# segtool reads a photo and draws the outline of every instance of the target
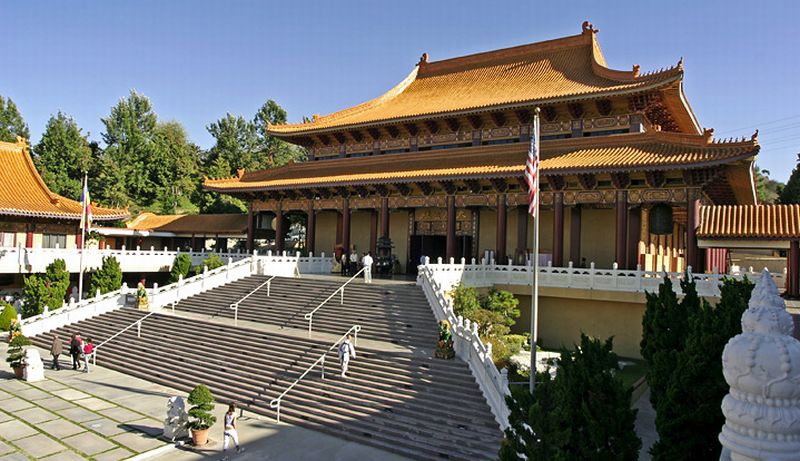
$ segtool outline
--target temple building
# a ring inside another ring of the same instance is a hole
[[[531,249],[533,221],[527,212],[527,195],[523,176],[535,108],[541,109],[541,187],[540,261],[557,266],[588,264],[605,267],[683,270],[689,265],[696,269],[705,267],[706,250],[700,250],[696,233],[700,205],[755,205],[753,162],[759,151],[757,133],[747,139],[715,140],[711,129],[702,129],[684,93],[682,60],[670,68],[644,73],[635,64],[630,71],[608,68],[597,39],[597,30],[587,21],[578,35],[433,62],[425,53],[407,77],[383,95],[353,107],[303,123],[269,126],[269,134],[308,149],[309,161],[263,171],[240,171],[236,177],[206,180],[204,188],[242,198],[249,203],[248,248],[254,247],[254,236],[261,223],[274,223],[276,251],[284,250],[289,215],[306,220],[305,249],[316,254],[342,248],[395,254],[402,271],[414,272],[420,256],[493,260],[498,264],[525,264]]]
[[[51,192],[39,174],[35,167],[25,140],[19,137],[15,143],[0,142],[0,221],[0,247],[51,248],[82,248],[80,227],[81,211],[81,203]],[[96,205],[91,205],[93,221],[111,221],[125,219],[130,215],[127,210],[100,207]]]

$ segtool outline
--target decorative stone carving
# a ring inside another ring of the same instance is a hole
[[[731,339],[726,346],[722,355],[724,377],[731,390],[722,401],[722,410],[726,420],[719,437],[723,447],[720,459],[724,461],[752,461],[759,460],[772,461],[797,460],[800,452],[800,342],[791,336],[794,326],[791,316],[786,312],[784,303],[768,271],[764,270],[752,293],[748,308],[742,316],[742,333]]]
[[[25,350],[23,362],[24,367],[23,374],[23,380],[31,382],[44,380],[44,367],[38,350],[31,348]]]
[[[173,396],[168,399],[167,406],[167,413],[164,422],[163,436],[168,439],[173,440],[180,438],[189,437],[188,425],[189,420],[184,400],[181,396]]]

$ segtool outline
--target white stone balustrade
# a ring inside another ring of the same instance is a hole
[[[26,248],[21,247],[0,247],[0,273],[43,273],[48,265],[57,259],[64,259],[68,272],[77,273],[80,269],[80,254],[82,250],[74,249],[46,248]],[[91,270],[99,268],[102,264],[103,257],[113,256],[119,261],[122,272],[150,272],[169,271],[175,258],[182,251],[170,251],[153,249],[145,250],[138,248],[134,250],[122,249],[118,250],[89,248],[84,250],[84,270]],[[196,252],[192,250],[189,254],[193,265],[199,265],[211,252],[202,251]],[[219,253],[215,253],[224,260],[230,258],[235,261],[249,257],[248,253]]]
[[[319,256],[315,256],[311,255],[306,257],[299,256],[299,254],[291,255],[284,251],[282,254],[274,254],[269,250],[266,255],[257,255],[257,267],[254,272],[263,275],[287,277],[296,277],[302,274],[330,274],[333,266],[333,257],[326,257],[324,252]]]
[[[135,292],[124,283],[120,290],[91,298],[85,299],[78,304],[72,300],[59,309],[47,309],[42,314],[21,320],[22,330],[26,336],[34,336],[102,314],[122,308],[125,304],[127,295]],[[156,283],[148,292],[149,310],[156,311],[169,307],[174,303],[186,298],[251,275],[251,257],[234,262],[231,258],[226,265],[210,271],[206,269],[201,274],[184,279],[182,278],[176,283],[160,287]]]
[[[451,299],[447,294],[449,288],[440,283],[437,276],[442,274],[434,271],[431,265],[424,265],[419,267],[419,274],[416,283],[421,286],[438,322],[445,319],[450,323],[455,352],[459,358],[467,362],[501,429],[508,428],[508,419],[510,412],[504,398],[510,394],[506,370],[498,371],[492,360],[492,348],[490,343],[484,344],[478,334],[478,327],[467,319],[455,316]]]
[[[571,264],[567,267],[539,266],[539,279],[540,287],[568,288],[631,292],[656,292],[665,275],[669,277],[677,294],[681,295],[680,280],[685,274],[677,272],[660,272],[644,271],[639,268],[632,270],[616,269],[616,263],[612,269],[597,269],[593,263],[587,268],[575,268]],[[533,266],[476,264],[474,258],[469,265],[462,258],[461,263],[443,263],[440,257],[436,263],[427,265],[435,274],[435,279],[448,290],[458,283],[462,283],[467,286],[486,287],[497,285],[516,285],[531,286]],[[705,274],[692,273],[700,296],[719,296],[723,276],[739,279],[745,276],[753,280],[759,275],[750,268],[749,272],[741,272],[726,275],[717,273]],[[773,279],[779,284],[783,284],[785,274],[772,274]]]

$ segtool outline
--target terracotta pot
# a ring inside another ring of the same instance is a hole
[[[209,428],[205,429],[198,430],[192,429],[191,431],[193,443],[196,446],[200,446],[204,445],[208,442],[208,438]]]
[[[22,379],[23,377],[24,371],[24,367],[20,367],[22,366],[18,367],[14,367],[14,372],[17,379]]]

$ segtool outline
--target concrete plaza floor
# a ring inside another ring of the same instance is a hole
[[[186,397],[186,393],[155,384],[101,367],[93,367],[91,373],[73,372],[65,357],[61,359],[62,371],[45,370],[46,380],[30,383],[15,379],[9,368],[0,370],[0,461],[11,461],[35,459],[58,461],[82,460],[111,461],[132,458],[176,461],[208,459],[222,459],[222,417],[228,406],[220,401],[214,411],[218,422],[211,430],[209,444],[201,448],[178,446],[160,439],[168,398],[174,395]],[[238,424],[240,442],[245,449],[240,455],[230,449],[230,460],[365,460],[408,461],[406,458],[374,448],[295,426],[276,423],[272,420],[246,412]],[[0,357],[5,358],[7,345],[0,342]]]

